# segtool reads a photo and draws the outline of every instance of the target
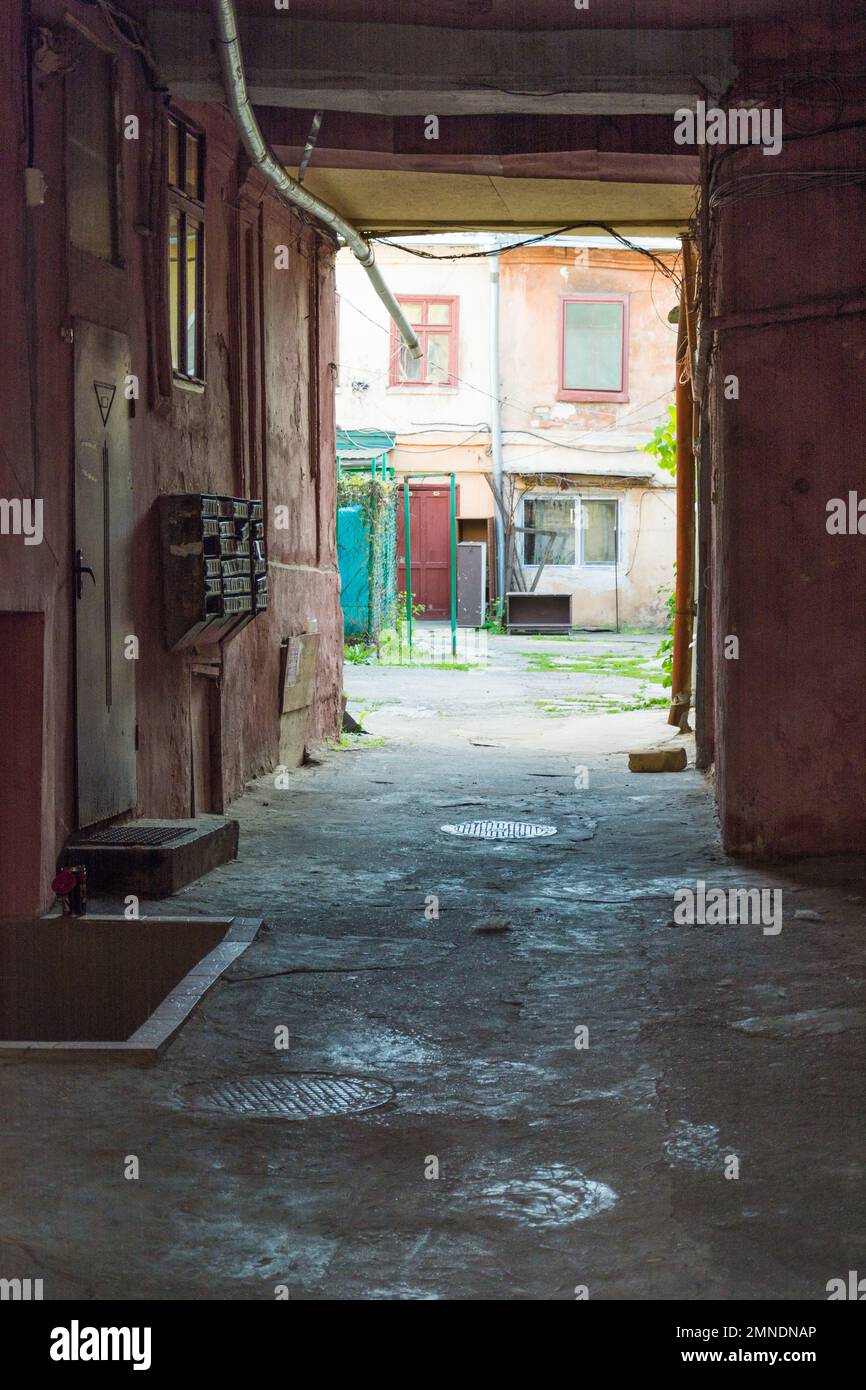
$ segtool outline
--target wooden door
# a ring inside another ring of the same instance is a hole
[[[450,617],[451,607],[450,510],[449,487],[410,487],[410,530],[413,603],[424,605],[423,620],[440,620]],[[398,591],[406,591],[404,520],[405,504],[401,488],[398,500],[397,527]]]

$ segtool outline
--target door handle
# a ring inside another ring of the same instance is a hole
[[[75,556],[74,570],[76,577],[76,594],[78,599],[81,599],[83,595],[83,584],[82,575],[88,574],[96,587],[96,579],[93,569],[83,563],[83,552],[77,548]]]

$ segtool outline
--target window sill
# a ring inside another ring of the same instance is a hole
[[[612,571],[617,568],[618,562],[575,562],[571,564],[554,564],[549,562],[544,565],[544,571],[551,570],[562,572],[570,572],[582,570],[608,570]],[[528,570],[536,570],[540,566],[535,562],[529,562],[524,559],[522,563],[524,568]]]
[[[456,395],[459,391],[458,386],[442,386],[435,384],[414,384],[391,384],[386,388],[388,393],[399,395]]]
[[[184,377],[177,374],[173,373],[172,383],[174,387],[198,395],[204,394],[205,388],[205,382],[201,380]]]
[[[628,392],[604,392],[577,390],[569,390],[561,389],[556,396],[556,400],[560,402],[593,403],[628,403],[630,399]]]

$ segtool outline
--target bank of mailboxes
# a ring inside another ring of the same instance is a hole
[[[262,501],[213,495],[184,494],[159,497],[162,562],[165,641],[170,650],[219,642],[232,635],[268,607],[268,574]]]

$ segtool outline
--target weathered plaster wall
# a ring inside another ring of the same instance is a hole
[[[713,576],[712,649],[718,797],[725,844],[732,852],[759,855],[866,851],[866,719],[862,710],[866,685],[866,536],[827,534],[827,500],[866,494],[862,428],[866,412],[866,229],[862,183],[845,186],[784,180],[785,173],[863,167],[866,150],[866,107],[854,99],[843,69],[864,70],[865,49],[844,53],[855,35],[817,22],[808,31],[813,44],[806,57],[816,71],[829,65],[842,83],[843,110],[832,122],[849,128],[796,139],[788,126],[781,154],[770,159],[746,148],[715,157],[711,258],[714,312],[719,318],[711,385]],[[764,37],[774,60],[807,36],[776,30]],[[743,190],[771,171],[777,183],[772,196],[742,200]],[[830,112],[798,110],[796,124],[821,130]],[[739,659],[724,659],[724,644],[729,634],[739,638]],[[724,378],[737,376],[739,399],[725,399]],[[763,50],[746,47],[740,59],[757,67]]]
[[[615,624],[618,601],[620,621],[637,626],[660,626],[666,619],[663,593],[672,586],[674,526],[669,477],[636,451],[648,438],[673,396],[675,329],[665,317],[677,298],[671,283],[638,254],[598,248],[546,247],[507,252],[501,258],[500,328],[505,468],[538,470],[540,487],[548,471],[571,475],[622,470],[650,476],[629,486],[600,478],[589,483],[602,493],[621,497],[622,564],[616,571],[594,567],[548,567],[543,575],[546,590],[573,593],[576,623]],[[398,434],[391,460],[398,472],[454,469],[458,476],[460,517],[491,517],[494,511],[493,495],[482,474],[492,472],[489,424],[491,409],[488,330],[490,271],[486,257],[438,263],[384,246],[377,254],[397,294],[451,294],[460,296],[460,380],[453,389],[393,388],[388,384],[387,316],[354,259],[345,251],[338,257],[341,339],[340,386],[336,395],[341,428],[388,428]],[[557,401],[562,294],[605,291],[629,295],[630,399],[625,403],[577,403]],[[479,249],[463,244],[430,243],[425,249],[439,256]],[[646,496],[648,484],[660,491]]]
[[[620,553],[617,565],[544,566],[538,588],[545,593],[572,593],[572,623],[577,627],[614,628],[621,626],[659,630],[668,625],[666,599],[674,584],[673,562],[676,530],[675,487],[667,483],[630,485],[589,478],[574,478],[569,482],[572,492],[586,498],[616,498],[619,503],[619,529]],[[526,476],[519,479],[520,491],[543,496],[543,488]],[[536,574],[535,566],[523,566],[530,583]],[[554,495],[564,495],[556,488]]]
[[[459,488],[458,515],[465,518],[484,518],[493,516],[494,508],[493,495],[485,476],[492,470],[491,451],[488,431],[479,432],[468,444],[459,444],[461,437],[458,433],[431,430],[420,437],[400,436],[391,455],[391,460],[398,475],[406,473],[454,471]]]
[[[502,301],[508,310],[502,338],[502,378],[506,384],[503,428],[509,431],[528,430],[549,434],[551,441],[573,439],[577,433],[618,432],[637,436],[636,444],[644,441],[672,396],[673,360],[677,330],[666,319],[676,300],[674,285],[642,256],[630,251],[552,246],[507,252],[501,257]],[[628,401],[579,402],[558,400],[561,340],[561,300],[568,294],[605,294],[628,295],[629,306]],[[527,453],[535,442],[531,435],[524,445]],[[671,267],[674,258],[667,252],[662,258]]]
[[[45,541],[26,548],[21,537],[0,537],[0,611],[45,613],[47,639],[41,748],[33,749],[33,771],[42,805],[43,840],[9,868],[32,908],[47,904],[55,856],[75,826],[74,786],[72,530],[72,349],[62,336],[76,315],[128,334],[142,394],[130,425],[133,464],[135,620],[141,655],[137,664],[138,812],[159,817],[190,813],[190,653],[172,654],[164,649],[156,500],[160,492],[213,490],[236,495],[267,495],[271,608],[224,647],[221,687],[223,794],[230,801],[248,778],[275,764],[278,745],[279,641],[316,621],[322,635],[317,691],[307,736],[314,742],[339,729],[342,647],[334,530],[334,419],[330,399],[335,354],[333,254],[330,246],[272,199],[246,165],[227,114],[216,108],[187,106],[184,112],[202,126],[206,141],[206,386],[203,392],[172,385],[153,410],[155,337],[166,329],[147,274],[145,246],[150,239],[156,259],[165,255],[164,231],[148,198],[148,169],[157,106],[132,55],[118,53],[118,110],[141,118],[140,140],[119,140],[123,193],[120,220],[122,266],[111,266],[70,248],[65,231],[63,78],[34,76],[34,163],[47,176],[47,201],[29,212],[33,243],[29,257],[24,233],[25,97],[26,52],[21,4],[4,7],[2,128],[15,136],[0,143],[4,256],[0,260],[0,287],[6,322],[0,345],[0,496],[40,496],[44,499]],[[265,382],[266,409],[237,390],[239,308],[235,217],[245,208],[257,232],[263,311],[259,371]],[[67,8],[105,42],[110,38],[93,6],[45,0],[33,6],[33,22],[69,34],[61,19]],[[258,414],[259,464],[240,449],[250,409]],[[279,241],[293,248],[289,268],[276,269],[273,245]],[[289,528],[275,531],[273,508],[288,507]],[[28,345],[27,303],[36,315],[36,335]]]
[[[520,474],[519,492],[527,491],[536,472],[539,492],[555,477],[567,491],[620,499],[620,558],[617,566],[545,566],[540,587],[551,592],[572,592],[572,617],[576,625],[614,626],[617,622],[639,627],[660,627],[666,623],[665,594],[671,588],[676,528],[670,477],[639,451],[663,416],[673,396],[675,329],[666,318],[677,297],[672,282],[638,253],[605,248],[552,246],[511,251],[502,256],[502,300],[505,328],[502,341],[503,418],[505,470]],[[625,402],[559,400],[562,296],[581,293],[626,295],[629,308],[628,363],[628,398]],[[616,474],[638,474],[630,484]],[[675,258],[666,252],[663,263],[671,267]]]
[[[391,344],[389,315],[352,252],[341,250],[337,258],[337,278],[339,295],[340,371],[337,392],[337,423],[341,429],[388,428],[401,435],[417,431],[423,426],[460,425],[466,434],[476,425],[489,423],[490,408],[488,313],[489,269],[486,257],[436,261],[380,244],[376,249],[376,260],[395,295],[457,295],[460,311],[457,380],[456,386],[392,386],[388,380]],[[462,255],[479,248],[463,243],[436,243],[416,248],[439,257]]]
[[[18,653],[11,649],[5,655],[26,667],[17,690],[30,690],[19,720],[3,730],[3,743],[16,738],[27,792],[41,811],[41,838],[31,829],[25,844],[5,814],[0,825],[0,894],[8,912],[24,912],[45,898],[57,851],[71,828],[73,769],[71,733],[72,677],[70,475],[69,469],[71,364],[59,331],[66,318],[65,288],[56,274],[59,213],[41,208],[25,210],[23,170],[28,158],[23,18],[20,3],[0,7],[0,192],[0,299],[4,322],[0,342],[0,495],[5,499],[43,499],[43,544],[27,546],[20,535],[0,535],[0,610],[11,614],[32,613],[43,624],[44,642],[41,659],[29,642]],[[48,130],[36,131],[34,158],[55,191],[62,187],[61,155],[51,137],[51,124],[60,108],[57,91],[42,99]],[[50,379],[57,417],[46,411],[39,383]],[[28,306],[27,283],[37,289]]]

